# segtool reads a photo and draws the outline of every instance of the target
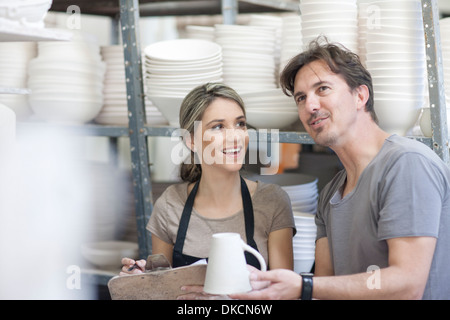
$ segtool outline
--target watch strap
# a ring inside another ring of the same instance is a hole
[[[302,283],[301,296],[301,300],[312,300],[313,282],[313,274],[309,273],[300,273],[300,274],[302,278]]]

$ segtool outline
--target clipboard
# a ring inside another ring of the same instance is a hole
[[[109,280],[107,284],[112,300],[176,300],[177,297],[185,293],[179,289],[184,285],[199,285],[203,286],[206,274],[206,264],[193,265],[182,267],[172,268],[164,255],[152,255],[147,258],[146,269],[144,273],[121,276],[116,276]]]

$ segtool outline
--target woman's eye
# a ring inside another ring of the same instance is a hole
[[[219,130],[223,128],[223,125],[222,124],[218,124],[210,128],[213,130]]]
[[[329,89],[329,87],[325,86],[323,86],[319,88],[319,92],[321,92],[325,91]]]
[[[237,126],[242,128],[246,128],[247,126],[245,121],[242,121],[238,123]]]

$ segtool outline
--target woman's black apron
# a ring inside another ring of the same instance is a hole
[[[193,207],[195,197],[198,189],[199,181],[197,181],[188,197],[181,217],[176,240],[173,251],[173,267],[179,267],[189,265],[201,259],[204,259],[183,254],[184,243]],[[250,194],[244,179],[240,176],[241,182],[241,192],[243,204],[247,244],[258,251],[257,246],[254,240],[254,218],[252,202]],[[257,259],[251,254],[245,251],[245,257],[248,264],[260,269],[260,265]]]

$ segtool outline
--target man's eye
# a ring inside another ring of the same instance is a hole
[[[298,104],[304,101],[306,97],[304,96],[300,96],[298,97],[297,98],[296,103]]]

